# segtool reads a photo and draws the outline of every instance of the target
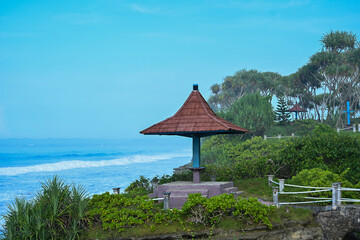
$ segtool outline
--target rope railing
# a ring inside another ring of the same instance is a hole
[[[278,205],[293,205],[302,204],[317,203],[327,202],[331,202],[333,200],[320,200],[318,201],[313,201],[297,202],[279,202]]]
[[[328,189],[318,190],[309,191],[293,192],[286,192],[280,191],[279,194],[289,195],[292,194],[303,194],[312,193],[323,192],[330,191],[333,189],[329,188]]]
[[[360,200],[358,199],[342,199],[337,201],[344,202],[356,202],[354,203],[359,202],[360,204]]]
[[[279,139],[284,138],[295,137],[294,133],[292,133],[291,136],[283,136],[280,134],[276,136],[272,137],[270,137],[266,135],[264,135],[264,140],[267,140],[269,138],[275,138]]]
[[[348,191],[360,191],[360,189],[350,188],[341,188],[341,190]]]
[[[341,129],[342,128],[337,128],[337,132],[339,133],[340,131],[347,130],[353,130],[353,132],[356,132],[357,131],[356,126],[356,124],[353,124],[353,126],[346,127]],[[360,124],[358,124],[358,132],[360,132]]]
[[[306,186],[296,185],[288,184],[284,184],[284,186],[294,187],[301,188],[316,189],[327,189],[330,187],[316,187]]]
[[[341,203],[344,202],[360,203],[360,199],[356,199],[344,198],[341,197],[343,191],[360,191],[360,189],[352,188],[341,188],[341,182],[332,183],[332,187],[321,187],[305,186],[289,184],[285,184],[285,179],[279,179],[279,182],[273,181],[274,175],[268,175],[268,185],[273,187],[273,200],[274,204],[278,207],[281,205],[285,205],[308,204],[315,203],[332,202],[332,209],[335,210],[341,207]],[[309,194],[323,192],[327,192],[332,191],[332,198],[319,197],[315,197],[295,196],[298,197],[303,198],[311,200],[317,200],[315,201],[289,202],[279,202],[279,195],[290,195],[305,194]],[[316,190],[305,191],[291,192],[285,192],[284,190],[285,186],[292,187],[308,189],[318,189]],[[273,186],[273,184],[277,185],[279,186]]]
[[[328,198],[318,197],[307,197],[299,196],[299,197],[307,199],[322,200],[332,200],[332,198]]]

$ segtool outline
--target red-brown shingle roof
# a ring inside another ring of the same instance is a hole
[[[306,110],[302,108],[297,104],[295,104],[292,108],[287,111],[290,112],[306,112]]]
[[[216,115],[207,103],[198,90],[193,90],[181,108],[177,112],[175,115],[160,122],[140,132],[140,133],[145,134],[174,135],[188,136],[194,134],[200,134],[207,135],[233,133],[244,133],[249,131],[244,129],[221,118]]]

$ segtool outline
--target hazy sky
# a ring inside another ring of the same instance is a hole
[[[306,62],[311,55],[320,49],[320,37],[329,30],[345,30],[360,34],[360,1],[261,1],[193,0],[136,1],[106,0],[34,1],[0,0],[0,138],[45,138],[50,137],[113,138],[140,137],[139,131],[175,113],[190,93],[193,83],[198,83],[201,93],[207,98],[212,84],[221,82],[224,77],[244,68],[278,72],[284,75],[293,73]]]

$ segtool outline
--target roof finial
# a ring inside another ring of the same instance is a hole
[[[198,84],[193,84],[193,89],[194,91],[198,91]]]

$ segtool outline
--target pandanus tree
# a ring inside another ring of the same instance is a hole
[[[359,43],[356,35],[350,32],[338,31],[332,31],[324,35],[321,40],[323,48],[322,50],[311,57],[309,63],[303,67],[310,68],[310,70],[307,75],[319,81],[324,95],[321,100],[320,109],[320,121],[323,122],[326,116],[332,118],[336,117],[336,126],[341,125],[341,114],[338,114],[346,104],[346,100],[351,102],[351,108],[355,107],[359,101],[360,63],[360,52]]]

